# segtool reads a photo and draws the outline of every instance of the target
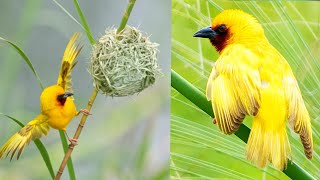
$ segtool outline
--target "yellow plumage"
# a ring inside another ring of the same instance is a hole
[[[206,92],[208,100],[211,100],[216,121],[222,132],[226,134],[230,134],[237,131],[245,116],[253,116],[253,123],[247,146],[247,159],[251,161],[259,167],[264,167],[270,162],[278,169],[282,170],[286,165],[291,151],[286,132],[286,125],[288,120],[290,125],[300,136],[307,158],[311,159],[313,150],[312,133],[310,119],[308,112],[305,106],[296,80],[289,65],[282,55],[270,44],[266,38],[262,27],[255,18],[250,15],[239,10],[225,10],[214,19],[211,27],[200,30],[193,36],[208,38],[220,55],[213,67],[212,71],[208,80]]]
[[[79,54],[82,48],[78,45],[75,44],[76,41],[80,34],[79,33],[75,33],[72,37],[67,45],[66,49],[63,56],[61,66],[57,83],[57,85],[61,86],[67,92],[72,92],[72,86],[71,71],[73,67],[77,64],[77,61],[74,61]]]
[[[44,135],[47,135],[49,131],[49,126],[47,122],[47,117],[41,114],[31,121],[18,132],[11,137],[2,147],[0,151],[0,158],[5,157],[3,156],[7,157],[11,152],[11,156],[10,158],[11,160],[16,152],[18,153],[17,158],[18,160],[26,145],[28,145],[32,139],[33,140],[39,138]]]
[[[18,153],[17,158],[18,160],[26,145],[30,143],[31,140],[37,139],[48,134],[49,130],[49,126],[53,128],[65,131],[67,126],[72,119],[77,114],[76,107],[71,97],[73,94],[69,92],[72,90],[71,75],[71,70],[75,65],[74,60],[78,55],[81,49],[80,47],[74,44],[80,33],[75,33],[70,40],[66,48],[62,61],[61,69],[59,75],[57,85],[53,85],[45,88],[41,94],[40,99],[41,114],[40,114],[33,120],[29,122],[18,132],[11,137],[2,147],[0,151],[0,158],[7,157],[11,153],[10,159],[12,159],[16,152]]]

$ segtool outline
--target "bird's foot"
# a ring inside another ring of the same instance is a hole
[[[74,146],[78,145],[78,139],[70,138],[68,138],[69,142]]]
[[[216,123],[216,118],[213,118],[212,124],[213,122],[214,126],[217,122]]]
[[[79,114],[80,112],[88,116],[93,114],[89,113],[91,112],[86,109],[80,109]]]

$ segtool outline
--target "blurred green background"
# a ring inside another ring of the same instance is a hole
[[[218,54],[207,39],[194,38],[193,34],[200,29],[211,25],[212,19],[224,9],[241,9],[257,18],[265,30],[265,34],[273,46],[284,56],[291,66],[297,79],[308,110],[311,116],[314,142],[314,152],[313,159],[309,160],[305,157],[299,136],[287,128],[292,151],[292,160],[316,179],[320,179],[320,159],[319,155],[320,149],[320,65],[320,21],[320,2],[314,1],[265,1],[189,0],[173,0],[172,7],[172,57],[171,68],[204,93],[209,75],[214,61],[218,58]],[[171,150],[170,175],[171,179],[281,179],[290,179],[283,173],[276,170],[271,166],[261,169],[256,167],[246,160],[245,153],[246,144],[234,135],[224,135],[212,121],[210,117],[178,92],[172,88],[171,97],[171,113],[170,146]],[[247,118],[244,123],[251,128],[251,119]]]
[[[158,78],[155,84],[138,95],[121,98],[112,98],[99,94],[91,111],[92,115],[88,118],[79,140],[79,144],[74,150],[72,156],[77,179],[161,179],[168,176],[169,160],[169,128],[170,58],[171,1],[143,0],[137,0],[129,20],[128,25],[134,26],[145,32],[152,41],[160,44],[158,59],[164,76]],[[93,89],[92,80],[87,70],[91,50],[91,46],[82,28],[63,11],[55,1],[46,0],[22,1],[15,0],[11,1],[1,1],[0,12],[0,36],[13,42],[22,48],[33,64],[45,86],[56,83],[62,56],[67,43],[74,32],[78,31],[82,33],[81,42],[84,46],[78,58],[78,63],[73,72],[73,84],[75,95],[75,102],[78,108],[84,108]],[[2,41],[0,47],[0,112],[10,115],[25,123],[33,119],[39,112],[39,97],[41,89],[36,79],[20,55]],[[89,1],[79,0],[80,5],[95,39],[103,35],[106,28],[112,26],[117,27],[119,24],[128,2],[127,0],[114,1],[110,0],[101,0]],[[27,179],[50,179],[48,171],[34,143],[29,143],[19,160],[10,162],[8,158],[0,161],[0,179],[22,180]],[[48,136],[41,139],[48,151],[55,171],[56,172],[64,156],[58,132],[52,128]],[[4,144],[14,133],[20,129],[18,125],[4,116],[0,116],[0,145]],[[72,1],[56,1],[80,22],[75,8]],[[73,135],[81,117],[76,117],[67,128],[68,135]],[[69,179],[67,168],[65,169],[62,179]]]

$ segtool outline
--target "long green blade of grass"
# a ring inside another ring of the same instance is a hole
[[[51,177],[52,177],[53,180],[54,178],[54,173],[50,159],[49,155],[45,147],[41,141],[40,139],[36,139],[35,141],[34,139],[34,142],[38,149],[46,165]],[[20,126],[23,127],[26,126],[18,120],[17,119],[5,114],[1,113],[0,114],[1,114],[12,120]]]
[[[73,164],[72,158],[70,157],[67,162],[67,166],[70,180],[76,180],[76,177]],[[67,151],[69,146],[68,143],[67,139],[65,135],[64,131],[60,130],[59,131],[60,138],[64,152],[65,154]]]
[[[40,78],[34,68],[31,62],[24,52],[20,49],[17,45],[10,41],[1,37],[0,36],[0,40],[1,40],[7,43],[12,47],[13,47],[13,49],[17,51],[27,64],[32,71],[35,76],[37,79],[39,83],[39,84],[43,90],[44,87],[40,79]]]
[[[52,165],[50,159],[49,155],[44,145],[41,141],[40,139],[35,139],[34,142],[40,152],[40,153],[42,157],[45,162],[46,165],[51,177],[52,177],[53,180],[54,178],[54,173]]]
[[[213,118],[214,118],[214,115],[212,111],[212,107],[210,102],[206,100],[205,95],[199,90],[173,70],[171,70],[171,86],[188,99],[194,104],[202,110]],[[287,167],[287,169],[283,171],[287,176],[293,179],[315,179],[312,177],[295,163],[289,160]],[[235,135],[241,139],[242,141],[247,142],[250,133],[250,129],[246,126],[242,124],[239,129],[239,130],[235,132]]]
[[[75,22],[83,29],[86,29],[80,24],[82,23],[80,23],[66,10],[60,3],[55,0],[52,1],[65,12],[71,19]]]
[[[77,0],[73,0],[73,2],[77,10],[79,16],[81,20],[83,26],[86,32],[88,38],[92,46],[95,42],[95,41],[93,37],[90,29],[86,21],[85,16],[84,16],[82,11]]]

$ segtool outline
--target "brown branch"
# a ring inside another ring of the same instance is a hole
[[[60,179],[66,165],[69,158],[70,157],[75,145],[71,143],[70,145],[69,143],[69,147],[66,153],[65,154],[64,158],[56,175],[55,180],[59,180]],[[83,115],[77,129],[73,138],[76,139],[78,139],[80,135],[80,134],[88,116],[87,114],[83,114]],[[86,109],[90,112],[90,111],[98,93],[98,90],[95,88],[88,102]]]

